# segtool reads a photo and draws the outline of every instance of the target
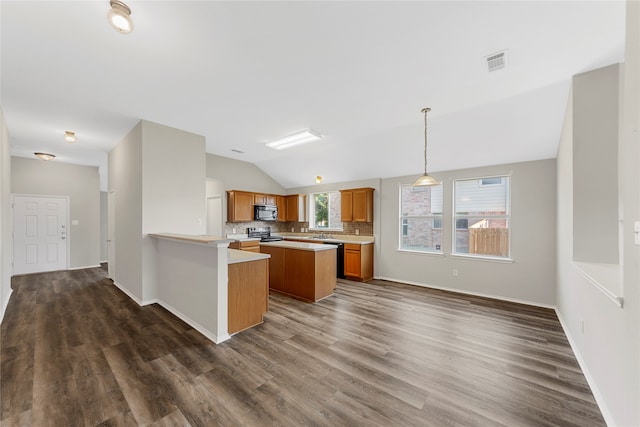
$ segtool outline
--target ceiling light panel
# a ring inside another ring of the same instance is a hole
[[[309,129],[303,131],[281,138],[268,142],[266,146],[273,149],[280,150],[315,141],[320,141],[323,137],[320,133]]]

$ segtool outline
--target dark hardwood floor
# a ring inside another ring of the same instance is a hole
[[[595,401],[553,311],[545,309],[382,281],[365,284],[340,280],[335,295],[313,305],[275,294],[270,295],[269,310],[264,323],[216,346],[158,305],[139,307],[107,280],[105,269],[91,269],[20,276],[13,279],[13,292],[1,329],[1,424],[8,426],[130,426],[141,425],[168,426],[302,426],[306,425],[427,426],[605,426]]]

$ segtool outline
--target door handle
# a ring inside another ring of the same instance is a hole
[[[64,236],[61,237],[62,241],[63,240],[67,238]]]

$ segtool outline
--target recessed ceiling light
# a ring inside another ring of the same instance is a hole
[[[48,161],[54,159],[56,156],[52,154],[48,153],[39,152],[35,152],[34,155],[39,158],[43,160]]]
[[[65,131],[64,138],[65,141],[69,143],[75,143],[76,141],[76,137],[75,132],[69,131]]]
[[[131,18],[131,10],[127,5],[119,0],[110,0],[110,8],[107,14],[108,21],[114,29],[121,33],[125,34],[130,33],[133,29],[133,22]]]
[[[268,142],[266,146],[276,150],[280,150],[288,148],[313,141],[317,141],[322,139],[322,135],[315,131],[309,129],[281,138]]]

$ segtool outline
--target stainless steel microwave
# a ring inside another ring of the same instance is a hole
[[[259,221],[277,221],[278,210],[277,206],[267,205],[254,205],[254,220]]]

